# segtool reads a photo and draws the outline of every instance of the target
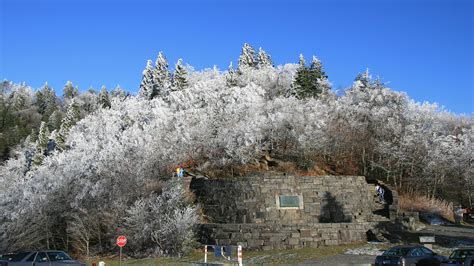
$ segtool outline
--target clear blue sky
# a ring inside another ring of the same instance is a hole
[[[110,88],[118,84],[136,93],[147,58],[154,60],[161,49],[172,64],[179,58],[199,69],[217,66],[224,71],[231,60],[236,62],[243,43],[248,42],[256,48],[262,47],[271,54],[276,64],[296,62],[300,52],[308,58],[314,53],[321,59],[335,90],[349,86],[356,75],[368,67],[375,76],[380,76],[393,89],[406,92],[417,101],[437,102],[456,113],[474,113],[474,43],[474,6],[471,0],[429,0],[313,1],[204,1],[84,0],[0,0],[0,78],[20,82],[24,81],[35,88],[47,81],[61,94],[64,85],[68,79],[85,91],[90,85],[97,89],[103,84]]]

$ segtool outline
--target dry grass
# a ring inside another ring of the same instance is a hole
[[[419,212],[436,214],[450,221],[454,221],[453,207],[452,203],[440,199],[430,198],[425,196],[417,195],[410,195],[404,194],[400,195],[400,199],[399,204],[401,209],[407,211],[415,211]]]

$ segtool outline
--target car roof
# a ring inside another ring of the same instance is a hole
[[[413,248],[424,247],[423,245],[415,244],[409,244],[405,245],[400,245],[394,246],[391,248]]]
[[[474,247],[458,247],[453,250],[474,250]]]

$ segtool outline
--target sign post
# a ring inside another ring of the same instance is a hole
[[[127,238],[125,236],[121,235],[122,236],[118,236],[116,240],[116,244],[120,247],[119,260],[119,266],[121,266],[122,252],[122,247],[124,247],[125,246],[127,242]]]

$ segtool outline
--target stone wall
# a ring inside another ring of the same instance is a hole
[[[201,207],[206,218],[209,223],[257,223],[300,224],[346,222],[360,222],[371,221],[373,200],[373,192],[363,176],[323,176],[311,177],[277,176],[265,175],[267,176],[258,176],[235,180],[221,179],[195,179],[191,181],[190,188],[196,196],[197,202]],[[302,208],[296,209],[286,209],[278,208],[278,195],[298,195],[302,201]]]
[[[364,222],[366,223],[330,223],[308,224],[283,225],[279,224],[202,224],[198,226],[198,238],[203,243],[214,245],[242,245],[243,248],[251,250],[267,250],[277,248],[290,248],[313,247],[344,244],[366,240],[366,232],[374,227],[374,223]]]
[[[193,193],[206,221],[196,227],[199,241],[204,244],[233,245],[241,245],[248,249],[267,249],[280,248],[315,247],[325,245],[336,245],[366,240],[367,232],[389,219],[372,214],[376,208],[374,200],[375,190],[373,185],[367,183],[363,176],[327,176],[305,177],[280,175],[270,172],[262,176],[247,177],[233,180],[227,179],[215,179],[193,178],[188,185]],[[288,208],[280,208],[279,195],[298,196],[299,202],[298,207]]]

